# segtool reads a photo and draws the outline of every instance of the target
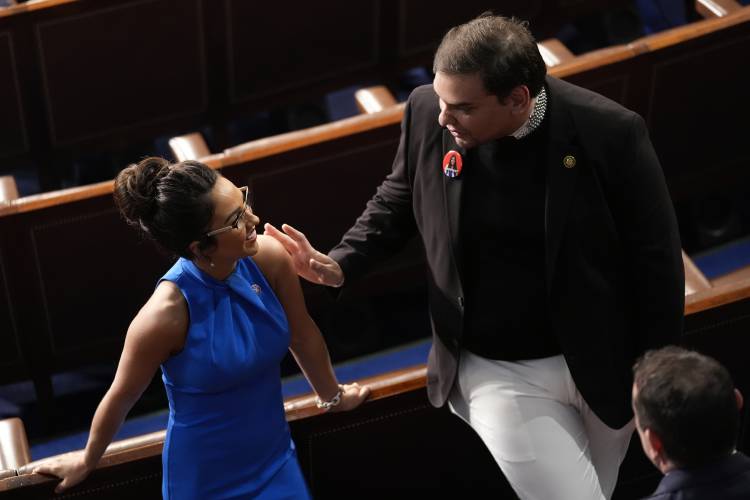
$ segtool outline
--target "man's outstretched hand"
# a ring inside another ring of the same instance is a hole
[[[267,222],[264,226],[264,234],[272,237],[281,243],[292,258],[297,274],[311,282],[334,287],[342,286],[344,279],[343,271],[336,261],[313,248],[303,233],[286,224],[281,225],[282,232]]]

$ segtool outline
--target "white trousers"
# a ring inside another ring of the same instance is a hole
[[[449,399],[450,409],[468,423],[480,436],[519,497],[525,500],[597,500],[610,498],[616,484],[619,467],[626,453],[635,426],[632,420],[623,428],[615,430],[606,425],[594,414],[578,391],[562,355],[547,358],[512,362],[486,359],[464,350],[461,355],[457,377]]]

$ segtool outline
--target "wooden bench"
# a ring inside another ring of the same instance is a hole
[[[429,64],[436,46],[448,26],[468,20],[489,9],[527,19],[539,40],[554,36],[561,26],[579,14],[605,8],[625,0],[595,0],[540,2],[473,0],[457,3],[444,0],[360,1],[330,0],[325,10],[312,3],[297,3],[291,16],[288,4],[279,2],[249,3],[243,0],[154,0],[135,2],[128,0],[42,0],[0,10],[0,130],[0,161],[32,160],[39,165],[42,188],[47,190],[59,187],[56,165],[82,154],[116,151],[161,136],[173,136],[207,125],[214,128],[219,150],[228,146],[226,124],[230,119],[320,97],[327,92],[368,80],[395,81],[404,69]],[[138,26],[138,37],[132,37],[133,26]]]
[[[111,199],[112,182],[22,198],[0,207],[0,232],[7,236],[0,240],[0,344],[9,348],[0,350],[0,383],[32,378],[40,401],[51,405],[54,396],[49,376],[54,373],[105,360],[115,360],[120,352],[126,327],[171,262],[146,242],[141,242],[119,217]],[[744,98],[748,76],[724,69],[704,80],[693,76],[695,51],[722,68],[732,66],[738,55],[750,51],[750,10],[745,8],[720,19],[707,20],[632,44],[578,57],[551,69],[551,73],[602,92],[645,114],[674,196],[683,198],[720,188],[713,176],[729,181],[744,178],[749,153],[732,133],[729,137],[737,143],[722,143],[720,126],[693,127],[687,114],[697,106],[685,106],[663,114],[682,99],[661,89],[672,89],[662,78],[681,74],[680,96],[697,96],[709,85],[722,87],[722,96],[734,105],[712,107],[710,113],[726,113],[704,123],[741,123],[749,110]],[[263,222],[290,223],[305,231],[314,245],[324,251],[334,245],[353,222],[389,170],[397,146],[403,104],[379,112],[245,144],[202,159],[237,184],[251,186],[253,205]],[[313,315],[332,342],[359,344],[372,351],[381,347],[378,336],[389,331],[390,305],[400,303],[399,292],[419,302],[424,285],[423,264],[417,242],[362,281],[343,301],[336,302],[321,288],[305,284],[305,292]],[[414,313],[426,336],[430,325],[422,309]],[[669,135],[670,129],[682,129],[677,146]],[[689,155],[673,148],[692,145]],[[345,349],[333,355],[347,356]],[[679,121],[670,125],[672,115]],[[709,113],[699,109],[695,115]]]
[[[426,399],[424,366],[416,366],[364,380],[373,390],[371,399],[362,408],[346,413],[324,414],[314,406],[312,395],[287,400],[285,406],[302,468],[315,498],[333,498],[344,489],[351,498],[367,497],[375,491],[462,491],[466,496],[492,491],[495,498],[515,498],[488,452],[473,432],[446,408],[434,409]],[[684,345],[715,357],[728,367],[738,388],[745,393],[750,393],[750,367],[746,362],[744,350],[736,347],[745,344],[750,321],[750,279],[696,292],[686,297]],[[161,431],[110,445],[104,459],[89,480],[70,492],[77,498],[96,498],[106,493],[107,498],[160,498],[161,464],[160,459],[164,436]],[[661,475],[643,456],[638,439],[634,438],[620,474],[614,499],[632,499],[652,492]],[[0,480],[0,498],[37,498],[49,494],[56,483],[55,479],[29,474],[38,462],[19,466],[13,476]],[[750,451],[747,413],[743,417],[739,450]]]

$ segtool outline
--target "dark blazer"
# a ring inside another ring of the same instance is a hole
[[[636,114],[599,95],[554,78],[547,77],[549,134],[545,220],[548,311],[577,387],[596,414],[611,427],[620,427],[630,420],[631,365],[645,349],[677,342],[681,334],[684,303],[684,274],[676,219],[661,168],[648,136],[644,121]],[[400,143],[391,173],[383,182],[359,219],[330,254],[342,267],[348,284],[402,247],[417,230],[421,236],[426,252],[430,311],[434,335],[428,362],[428,394],[432,404],[442,407],[453,385],[462,338],[464,293],[461,282],[459,229],[462,188],[461,178],[447,178],[441,170],[444,153],[454,149],[466,157],[449,132],[438,125],[439,101],[431,85],[417,88],[410,97],[405,110]],[[465,161],[463,169],[473,168]]]
[[[739,452],[719,461],[695,469],[677,469],[666,474],[653,494],[644,499],[665,500],[745,500],[750,499],[750,458]]]

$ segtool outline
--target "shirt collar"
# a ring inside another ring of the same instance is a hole
[[[535,129],[539,127],[545,116],[547,105],[547,97],[545,88],[543,86],[540,92],[533,100],[531,105],[532,111],[529,117],[511,136],[517,139],[521,139],[532,133]]]

